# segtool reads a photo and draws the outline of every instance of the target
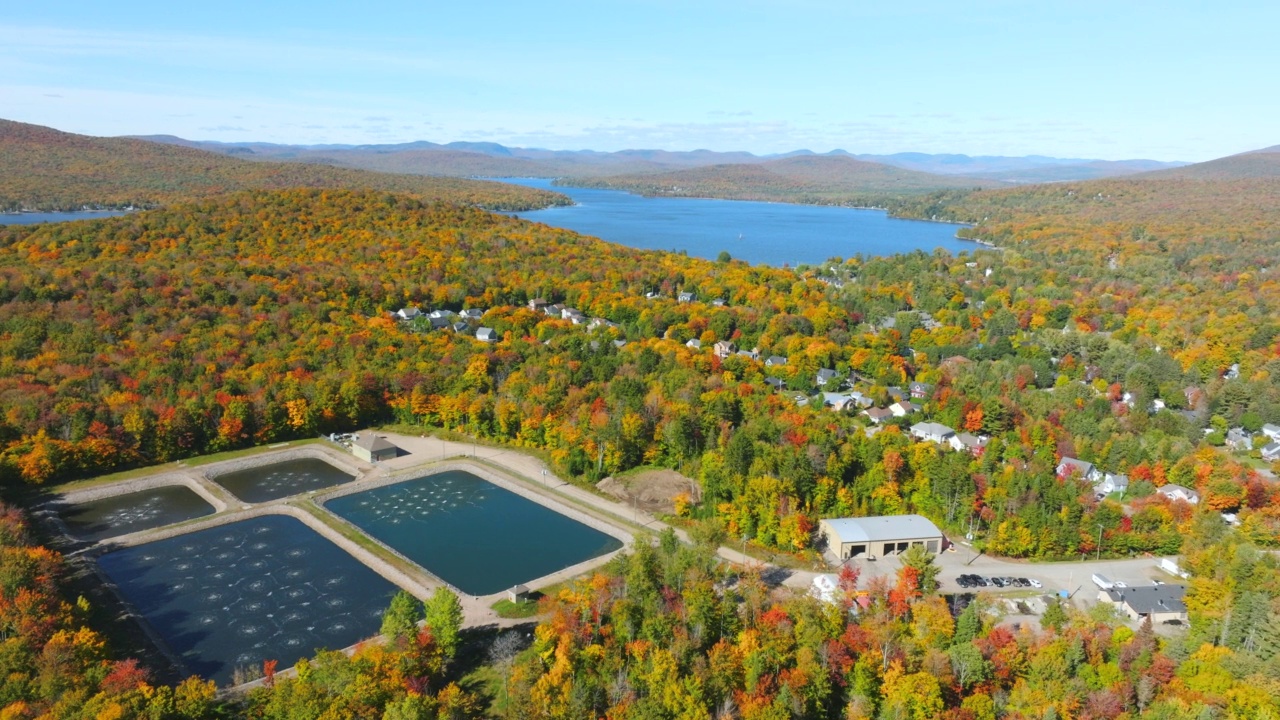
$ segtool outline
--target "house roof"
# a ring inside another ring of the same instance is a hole
[[[1114,588],[1105,591],[1112,602],[1125,604],[1137,614],[1148,614],[1154,612],[1187,612],[1184,601],[1185,587],[1180,585],[1166,584],[1164,585],[1122,588]]]
[[[870,408],[862,412],[873,419],[884,419],[892,416],[893,415],[892,411],[886,408]]]
[[[965,446],[971,448],[978,448],[985,447],[989,441],[989,437],[980,437],[966,432],[956,433],[956,440]]]
[[[787,362],[787,358],[776,355],[772,355],[767,359],[766,363],[770,365],[785,365]]]
[[[388,441],[384,437],[371,434],[361,434],[355,441],[353,445],[374,452],[389,450],[397,450],[397,446]]]
[[[909,431],[914,435],[922,436],[931,435],[942,437],[946,437],[955,434],[955,431],[951,428],[942,424],[933,422],[923,422],[914,424]]]
[[[841,543],[864,543],[916,538],[941,537],[943,533],[933,523],[922,515],[906,515],[824,519],[819,521],[832,529]]]
[[[1198,498],[1198,492],[1181,485],[1170,483],[1158,488],[1157,492],[1167,497],[1172,498],[1176,495],[1180,495],[1189,498],[1193,497]]]
[[[1263,425],[1261,429],[1263,433],[1270,434],[1280,434],[1280,426],[1273,424],[1268,423]]]
[[[1069,457],[1063,457],[1057,467],[1059,473],[1064,474],[1074,470],[1082,477],[1088,475],[1095,469],[1092,463]]]
[[[817,371],[817,377],[821,379],[831,379],[837,375],[836,371],[832,369],[822,368]]]

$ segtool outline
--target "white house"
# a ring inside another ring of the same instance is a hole
[[[902,400],[891,405],[888,408],[895,417],[904,417],[913,413],[920,411],[921,406],[909,401]]]
[[[1129,484],[1129,480],[1126,475],[1107,472],[1103,474],[1103,479],[1095,484],[1094,488],[1097,493],[1106,495],[1115,492],[1122,492],[1127,491]]]
[[[1280,441],[1280,426],[1268,423],[1262,426],[1261,431],[1264,435],[1272,441]]]
[[[955,437],[955,432],[952,428],[938,423],[930,422],[923,422],[914,424],[910,429],[910,434],[914,437],[923,441],[933,442],[939,444],[948,443],[951,438]]]
[[[1268,462],[1274,462],[1278,459],[1280,459],[1280,442],[1271,442],[1262,448],[1261,453],[1261,457]]]
[[[1157,489],[1157,492],[1170,500],[1175,501],[1181,500],[1190,504],[1198,504],[1200,497],[1196,491],[1177,484],[1167,484]]]
[[[494,329],[485,327],[480,327],[476,333],[476,338],[481,341],[486,342],[495,342],[500,338]]]
[[[408,321],[406,320],[411,320],[421,315],[421,311],[415,307],[406,307],[399,310],[394,313],[398,319]]]
[[[697,350],[701,350],[701,342],[699,338],[695,338],[688,340],[685,344],[685,346],[691,349]]]
[[[1074,475],[1091,483],[1100,482],[1103,478],[1103,473],[1092,464],[1075,458],[1064,456],[1056,468],[1057,476],[1064,478]]]
[[[976,436],[969,433],[962,432],[957,434],[950,438],[949,443],[953,450],[960,451],[966,451],[975,456],[979,455],[984,451],[990,440],[989,436]]]

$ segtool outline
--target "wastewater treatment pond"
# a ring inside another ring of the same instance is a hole
[[[397,588],[295,518],[271,514],[107,553],[98,558],[99,566],[124,597],[192,672],[226,685],[232,680],[236,667],[260,671],[264,660],[277,659],[281,670],[321,649],[341,649],[379,632],[382,614]]]
[[[300,458],[236,471],[216,476],[213,480],[243,501],[249,503],[260,503],[342,484],[353,480],[354,476],[322,460],[314,458]]]
[[[89,541],[96,541],[163,526],[212,514],[216,509],[188,487],[177,485],[170,485],[73,504],[57,506],[57,511],[71,533],[78,538]]]
[[[326,500],[328,509],[467,594],[483,597],[619,549],[621,541],[465,471],[449,471]]]

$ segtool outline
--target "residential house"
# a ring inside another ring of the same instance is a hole
[[[967,452],[976,457],[981,455],[985,450],[990,440],[988,436],[976,436],[966,432],[961,432],[950,438],[949,444],[954,450]]]
[[[909,401],[903,400],[889,405],[889,409],[893,416],[898,417],[903,417],[920,411],[922,406]]]
[[[909,386],[909,392],[911,397],[915,399],[922,399],[927,398],[932,391],[933,387],[931,384],[919,382],[912,382]]]
[[[495,342],[499,340],[498,334],[493,328],[481,327],[476,331],[476,338],[481,341],[486,342]]]
[[[405,321],[411,320],[421,315],[421,311],[415,307],[406,307],[399,310],[394,313],[397,319]]]
[[[700,339],[695,338],[688,340],[685,344],[685,346],[691,349],[697,350],[701,350],[701,343]]]
[[[871,421],[877,425],[894,416],[893,412],[891,410],[883,408],[868,408],[870,409],[864,410],[862,414],[867,416]]]
[[[456,333],[462,333],[470,331],[470,325],[466,322],[460,320],[452,325],[452,330]]]
[[[828,406],[839,412],[843,412],[851,408],[856,407],[851,395],[843,393],[829,392],[822,392],[824,402],[824,406]]]
[[[1232,428],[1227,432],[1225,445],[1229,448],[1238,451],[1247,451],[1252,449],[1252,444],[1253,440],[1251,435],[1241,427]]]
[[[1240,378],[1240,367],[1239,363],[1233,363],[1227,371],[1221,376],[1226,380],[1235,380]]]
[[[1056,469],[1057,475],[1062,478],[1074,475],[1093,484],[1099,482],[1103,479],[1103,473],[1091,463],[1069,457],[1063,457]]]
[[[827,384],[838,376],[835,370],[826,368],[822,368],[817,371],[816,378],[816,384],[819,386],[826,386]]]
[[[851,402],[861,408],[868,408],[874,406],[874,401],[869,397],[858,391],[850,393]]]
[[[891,386],[886,389],[888,396],[895,401],[901,401],[907,398],[909,396],[899,387],[895,386]]]
[[[809,403],[809,397],[801,393],[797,393],[792,396],[793,400],[798,407],[806,407]]]
[[[1172,501],[1183,501],[1193,505],[1198,504],[1200,497],[1196,491],[1180,485],[1171,483],[1158,488],[1157,492]]]
[[[769,377],[765,379],[765,383],[778,391],[785,389],[786,385],[785,381],[783,379],[774,377]]]
[[[450,311],[441,309],[437,309],[431,311],[428,315],[429,318],[436,319],[449,319],[455,314]]]
[[[693,302],[696,296],[694,292],[687,292],[680,292],[677,297],[678,303],[686,303]]]
[[[717,341],[713,347],[713,351],[716,356],[722,359],[726,358],[736,352],[736,345],[730,341]]]
[[[588,330],[591,331],[601,327],[612,328],[618,327],[616,323],[600,317],[593,317],[587,325]]]
[[[765,365],[768,367],[772,367],[785,366],[787,363],[787,358],[777,355],[773,355],[765,360]]]
[[[541,311],[550,303],[542,298],[536,298],[528,301],[528,305],[529,309],[536,312]]]
[[[1280,426],[1268,423],[1262,426],[1261,431],[1270,441],[1280,441]]]
[[[587,319],[585,315],[576,309],[572,308],[564,308],[561,312],[561,317],[572,322],[573,324],[578,325],[585,323]]]
[[[442,316],[440,317],[430,317],[429,320],[430,325],[433,330],[438,330],[451,327],[452,323],[449,317]]]
[[[722,298],[718,298],[711,302],[712,306],[717,307],[722,307],[726,305],[726,301]]]
[[[921,422],[913,425],[910,429],[910,434],[914,437],[921,440],[931,442],[938,444],[949,444],[949,442],[956,434],[952,428],[935,422]]]
[[[1094,489],[1097,494],[1108,495],[1114,492],[1123,492],[1127,491],[1129,484],[1129,480],[1126,475],[1107,472],[1104,472],[1102,480],[1094,484]]]
[[[1262,448],[1261,453],[1262,459],[1268,462],[1275,462],[1276,460],[1280,460],[1280,442],[1271,442]]]
[[[485,309],[475,308],[468,308],[470,309],[465,309],[460,312],[461,317],[471,320],[478,320],[482,318],[485,312]]]
[[[759,354],[758,349],[753,349],[751,350],[739,350],[737,353],[738,355],[746,357],[753,360],[759,360]]]
[[[1188,616],[1184,599],[1186,587],[1174,584],[1161,584],[1151,586],[1116,588],[1101,591],[1098,598],[1099,602],[1108,603],[1134,621],[1139,621],[1149,618],[1154,625],[1172,621],[1187,622]]]

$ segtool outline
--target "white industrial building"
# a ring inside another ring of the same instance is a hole
[[[824,519],[819,522],[819,529],[827,541],[827,547],[840,559],[894,555],[904,552],[913,545],[923,545],[929,552],[938,553],[944,548],[945,539],[941,530],[927,518],[915,514],[909,515]]]

